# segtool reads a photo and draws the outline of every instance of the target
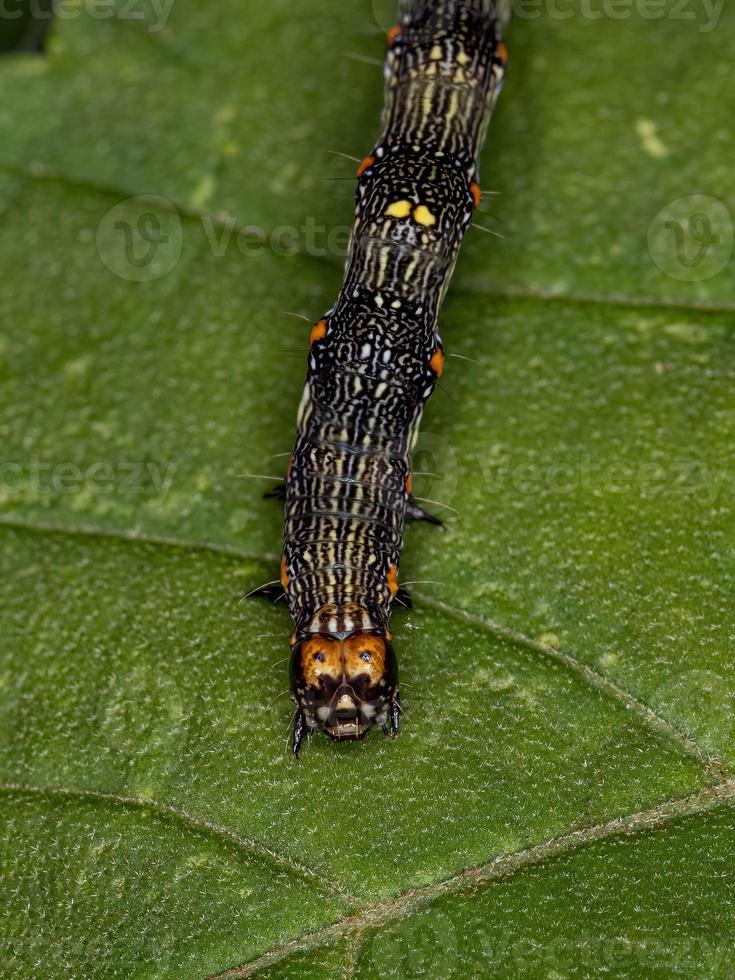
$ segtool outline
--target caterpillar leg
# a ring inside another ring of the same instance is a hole
[[[407,507],[406,516],[410,519],[418,521],[423,521],[439,527],[444,527],[444,522],[428,513],[424,509],[414,502],[410,501]]]
[[[381,726],[384,734],[389,735],[394,738],[397,736],[399,730],[400,716],[400,698],[397,690],[391,702],[389,721],[387,721]]]
[[[398,691],[396,691],[391,703],[390,717],[391,731],[392,736],[396,737],[399,731],[400,713],[400,699]]]
[[[297,706],[297,712],[294,724],[292,743],[292,750],[295,757],[299,756],[301,746],[304,736],[307,732],[306,720],[303,710]]]
[[[268,499],[273,498],[284,502],[286,498],[286,492],[287,486],[285,481],[278,484],[270,490],[263,493],[263,498]]]

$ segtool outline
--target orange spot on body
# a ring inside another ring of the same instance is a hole
[[[284,556],[281,561],[280,574],[280,581],[282,586],[284,590],[288,588],[289,578],[287,568],[286,557]]]
[[[406,479],[405,484],[406,493],[410,495],[411,494],[413,485],[412,474],[409,473]]]
[[[444,353],[441,347],[437,347],[432,356],[429,362],[429,366],[436,376],[440,377],[444,369],[445,357]]]
[[[470,185],[470,191],[472,195],[474,203],[475,208],[479,207],[481,200],[481,190],[480,185],[476,182],[472,182]]]
[[[360,178],[367,169],[375,163],[375,156],[366,156],[362,161],[359,166],[357,173],[357,177]]]
[[[392,47],[401,34],[401,25],[395,25],[388,31],[387,38],[388,46]]]
[[[398,591],[399,587],[397,576],[398,570],[396,565],[391,565],[387,575],[387,584],[392,596],[395,597]]]
[[[327,335],[327,322],[325,319],[321,319],[311,329],[309,340],[310,344],[312,344],[321,340]]]
[[[506,46],[504,42],[500,41],[498,44],[496,49],[497,55],[502,64],[505,65],[507,61],[508,55]]]

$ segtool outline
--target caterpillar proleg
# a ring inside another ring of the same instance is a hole
[[[292,747],[297,755],[304,735],[320,729],[336,740],[359,739],[374,726],[396,735],[400,723],[398,669],[388,622],[393,601],[407,601],[397,581],[406,518],[429,518],[412,499],[411,458],[424,405],[443,370],[445,355],[437,327],[438,312],[464,235],[480,202],[478,157],[502,79],[506,59],[501,16],[490,0],[403,0],[397,25],[389,32],[385,69],[385,103],[379,140],[358,167],[355,214],[342,289],[335,304],[311,328],[307,376],[297,417],[297,437],[284,487],[285,521],[281,582],[294,623],[291,662],[292,696],[297,708]]]

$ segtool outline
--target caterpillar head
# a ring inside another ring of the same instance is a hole
[[[397,733],[399,721],[398,669],[394,651],[387,637],[376,631],[361,631],[342,636],[325,633],[307,635],[294,644],[291,663],[292,696],[298,708],[293,741],[294,754],[298,754],[303,735],[319,728],[336,741],[361,739],[375,725],[381,726],[385,732]]]

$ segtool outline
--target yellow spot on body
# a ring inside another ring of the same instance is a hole
[[[385,215],[398,218],[403,218],[408,217],[411,213],[413,206],[411,202],[404,199],[392,203],[386,208]]]
[[[414,209],[413,216],[414,220],[419,224],[426,227],[430,227],[436,224],[436,218],[425,205],[419,205]]]
[[[432,49],[430,53],[430,57],[432,61],[441,61],[443,52],[440,45],[436,44]]]
[[[468,63],[469,59],[468,54],[463,50],[461,50],[457,53],[456,58],[457,62],[461,65],[464,65]]]
[[[656,125],[652,120],[645,118],[639,118],[635,124],[636,132],[642,143],[645,152],[652,157],[659,159],[668,156],[669,150],[658,135]]]
[[[325,319],[321,319],[311,329],[309,340],[310,344],[312,344],[323,339],[327,333],[327,322]]]

